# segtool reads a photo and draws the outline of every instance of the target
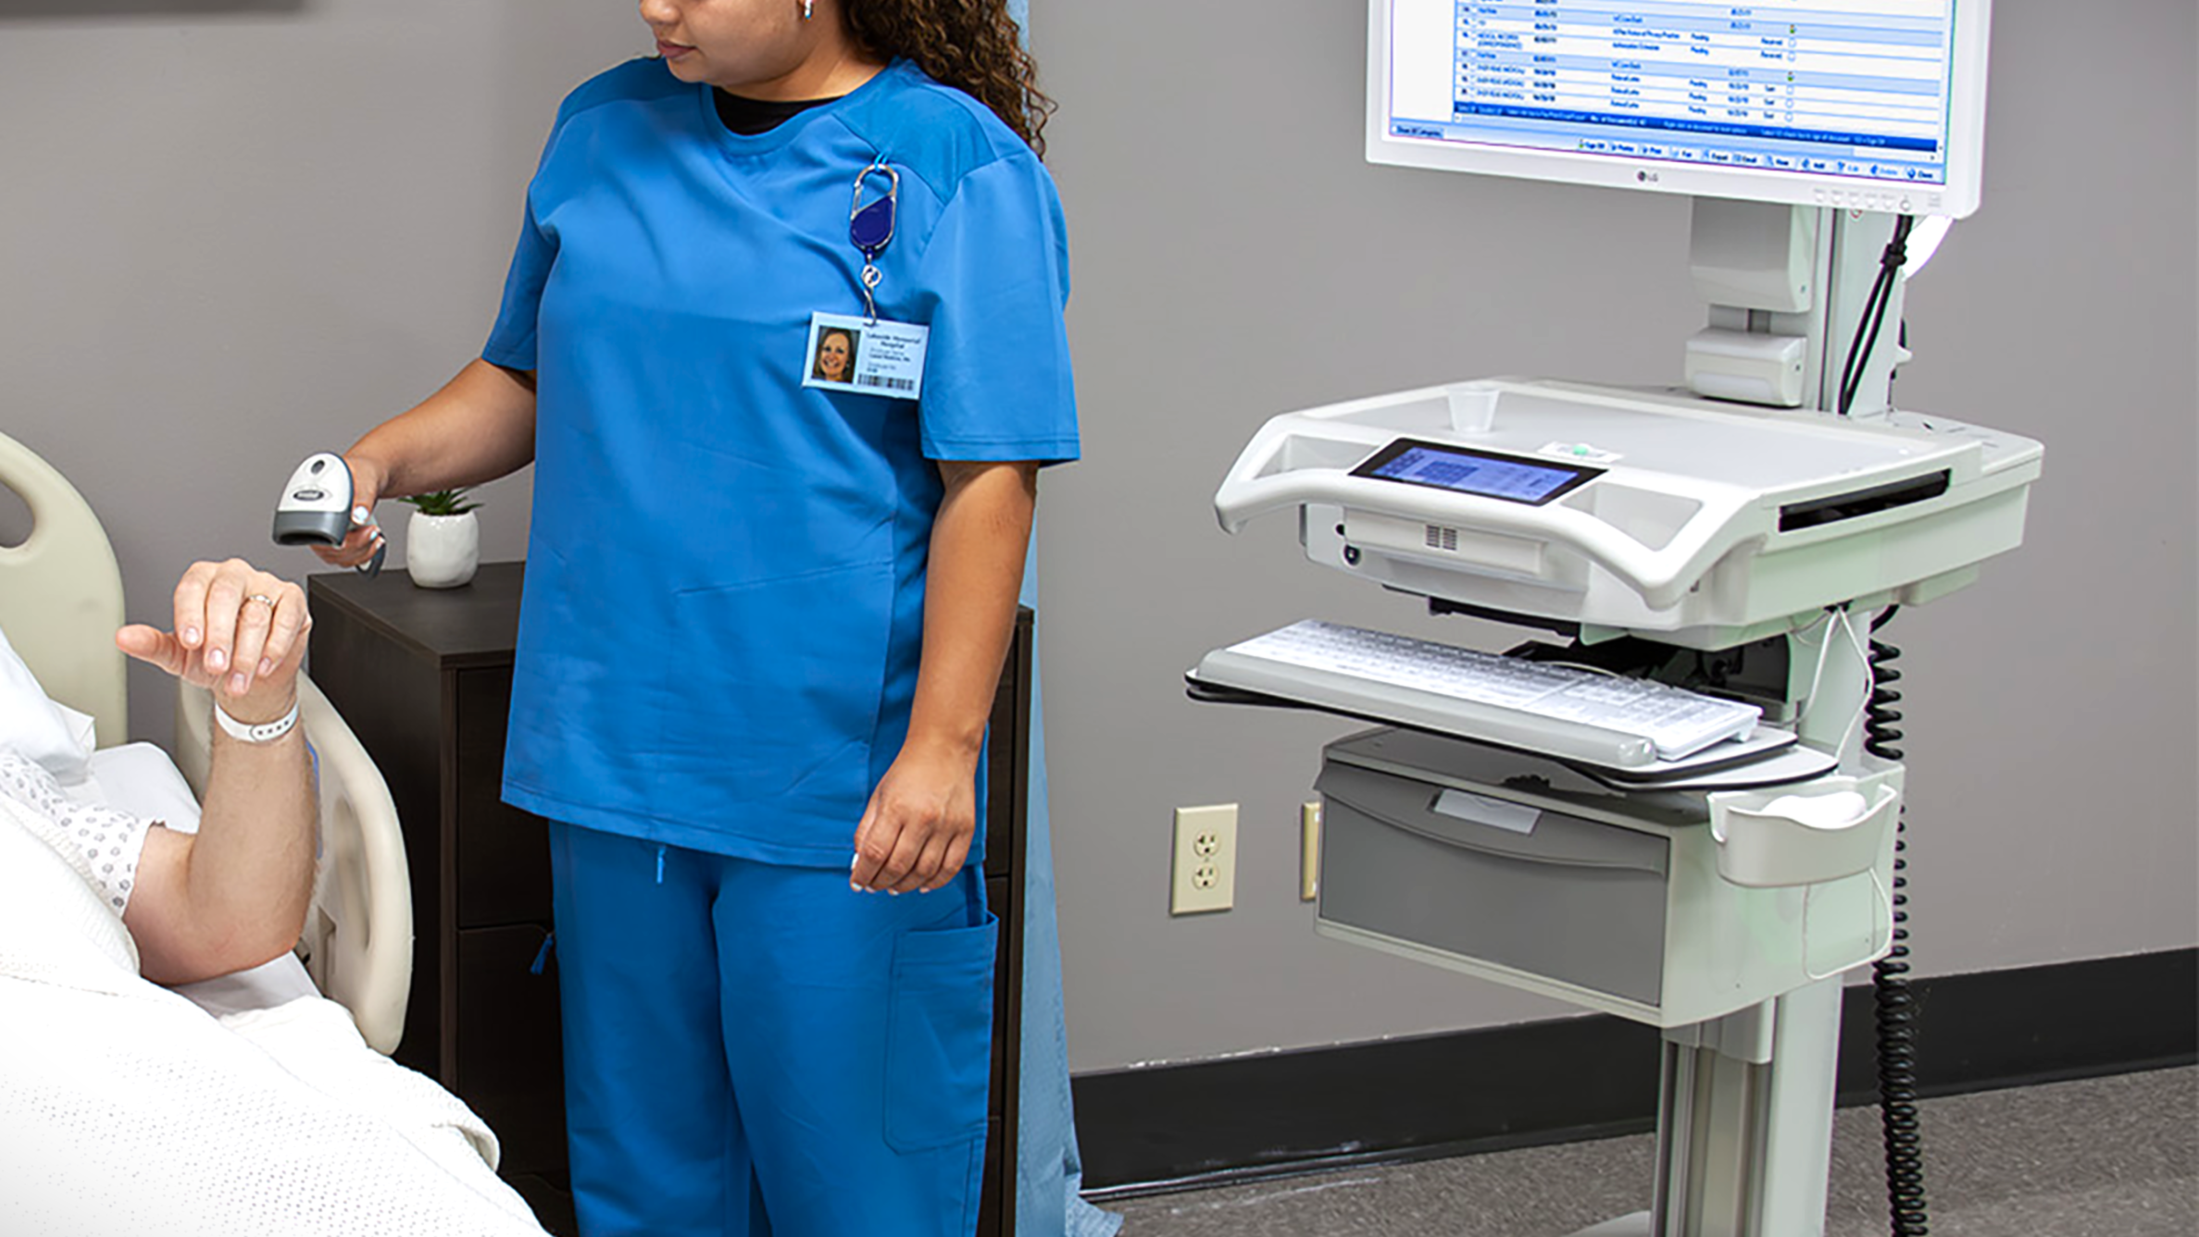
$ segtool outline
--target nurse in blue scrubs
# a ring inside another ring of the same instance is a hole
[[[361,502],[481,482],[535,463],[535,493],[503,795],[550,821],[575,1197],[586,1234],[957,1235],[973,1229],[985,1136],[995,924],[981,894],[983,735],[1013,620],[1040,467],[1079,453],[1065,328],[1066,250],[1059,201],[1034,148],[1047,108],[1002,0],[641,0],[660,52],[589,80],[563,102],[532,184],[500,314],[481,356],[435,396],[370,432],[348,454]],[[330,561],[355,562],[372,548],[360,532]]]

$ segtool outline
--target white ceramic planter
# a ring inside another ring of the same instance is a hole
[[[411,515],[407,528],[407,569],[415,585],[424,588],[454,588],[468,583],[474,577],[479,561],[479,526],[474,512],[448,516],[430,515],[416,511]]]

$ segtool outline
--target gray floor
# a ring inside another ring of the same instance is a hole
[[[1934,1100],[1923,1105],[1925,1172],[1933,1237],[2187,1237],[2199,1234],[2199,1069],[2184,1068]],[[1108,1202],[1127,1217],[1123,1237],[1557,1237],[1649,1205],[1653,1146],[1648,1135],[1376,1169],[1347,1170],[1244,1185]],[[1888,1233],[1877,1110],[1842,1110],[1836,1120],[1827,1237],[1871,1237]]]

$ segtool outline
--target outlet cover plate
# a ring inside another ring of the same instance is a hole
[[[1238,810],[1237,803],[1176,809],[1173,836],[1170,913],[1175,916],[1228,910],[1233,906]]]

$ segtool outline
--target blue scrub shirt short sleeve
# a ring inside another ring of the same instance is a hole
[[[1079,451],[1071,365],[1063,315],[1068,295],[1067,252],[1061,206],[1050,179],[1036,158],[1019,152],[977,168],[963,179],[932,232],[920,265],[918,284],[925,289],[930,333],[920,414],[921,449],[932,459],[983,461],[1076,459]]]
[[[484,360],[511,369],[533,371],[538,367],[537,326],[541,296],[557,252],[554,244],[538,226],[529,205],[506,279],[499,314],[482,354]]]

